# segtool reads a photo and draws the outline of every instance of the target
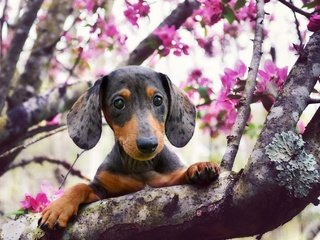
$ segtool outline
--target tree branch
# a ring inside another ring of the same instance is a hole
[[[256,79],[261,57],[262,46],[263,38],[263,32],[264,8],[264,0],[257,0],[256,8],[257,10],[255,36],[253,44],[253,53],[248,73],[248,77],[246,83],[244,92],[244,96],[240,100],[240,106],[238,110],[237,117],[235,123],[232,128],[230,136],[228,136],[228,141],[226,150],[221,163],[221,167],[226,169],[230,171],[232,169],[235,158],[238,151],[239,145],[248,119],[250,115],[250,105],[253,101],[253,97],[256,84]]]
[[[44,20],[38,22],[37,27],[37,37],[35,41],[29,57],[26,63],[24,71],[19,78],[16,88],[10,99],[10,109],[18,105],[37,94],[41,86],[41,81],[40,76],[43,76],[43,72],[47,70],[50,61],[54,52],[55,47],[62,35],[64,22],[68,16],[72,11],[72,1],[66,0],[60,0],[52,2]],[[52,43],[49,46],[48,43]]]
[[[7,151],[7,145],[10,145],[10,142],[24,134],[25,134],[28,128],[40,122],[56,115],[57,113],[62,112],[70,108],[73,103],[77,100],[82,93],[90,87],[90,82],[80,82],[72,85],[57,87],[42,95],[31,98],[27,101],[8,112],[8,115],[0,117],[0,153]],[[2,175],[10,162],[13,161],[6,158],[0,159],[0,175]]]
[[[41,165],[45,162],[49,162],[49,163],[61,166],[67,170],[70,171],[70,175],[71,174],[87,181],[90,181],[90,179],[83,175],[80,170],[77,170],[72,167],[67,161],[63,160],[55,159],[45,156],[37,156],[32,159],[28,160],[21,160],[19,163],[11,165],[8,167],[8,171],[12,170],[16,168],[23,167],[21,168],[25,167],[30,164],[33,163],[41,164]]]
[[[199,8],[200,4],[197,0],[185,0],[184,2],[179,4],[175,10],[166,18],[163,21],[153,32],[142,41],[139,44],[131,53],[126,61],[125,61],[120,65],[139,65],[142,63],[160,46],[161,42],[157,36],[152,33],[158,28],[165,25],[172,26],[173,24],[177,30],[181,25],[185,22],[188,17],[190,17],[195,9]]]
[[[21,145],[15,147],[1,154],[0,155],[0,160],[16,152],[26,148],[31,145],[36,143],[59,132],[64,131],[68,128],[65,126],[64,126],[60,128],[49,132],[39,138],[36,139],[27,143],[25,143]]]
[[[279,2],[280,2],[284,5],[291,9],[291,10],[300,14],[306,17],[307,18],[308,18],[312,15],[309,13],[304,11],[300,8],[299,8],[294,5],[290,3],[285,0],[279,0]]]
[[[29,31],[35,20],[38,12],[42,4],[43,0],[29,0],[25,11],[18,23],[15,34],[11,42],[10,47],[6,56],[1,64],[2,68],[0,72],[0,114],[2,112],[8,92],[9,86],[15,71],[17,62],[18,62],[20,54],[22,50],[29,33]]]

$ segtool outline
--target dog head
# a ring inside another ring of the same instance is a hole
[[[177,147],[182,147],[187,144],[193,135],[195,123],[195,108],[184,93],[172,83],[166,75],[159,73],[147,68],[135,66],[127,66],[114,71],[108,75],[96,81],[95,85],[92,87],[77,100],[68,114],[67,119],[67,123],[70,136],[73,140],[80,148],[87,149],[94,147],[100,138],[101,134],[101,109],[109,126],[113,129],[116,140],[128,155],[134,159],[139,160],[147,160],[151,159],[163,149],[165,133],[170,143]]]

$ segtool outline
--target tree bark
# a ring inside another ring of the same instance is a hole
[[[10,47],[6,56],[1,62],[0,81],[0,115],[4,107],[6,98],[8,95],[8,91],[10,84],[15,72],[16,66],[18,61],[25,42],[29,34],[30,29],[34,22],[36,18],[38,12],[42,4],[43,0],[29,0],[26,9],[24,13],[18,22],[15,34],[11,42]]]
[[[42,121],[50,118],[61,112],[63,112],[70,108],[74,102],[78,99],[80,95],[90,87],[90,82],[82,82],[80,83],[55,88],[42,95],[28,99],[29,100],[9,111],[7,115],[0,117],[0,155],[12,147],[10,143],[16,141],[18,137],[24,136],[28,128]],[[3,158],[0,157],[0,176],[6,172],[8,166],[12,160],[9,155]]]
[[[39,93],[40,88],[46,72],[54,51],[56,45],[60,39],[63,33],[63,26],[65,21],[72,11],[72,1],[66,0],[51,1],[52,2],[44,20],[38,22],[37,27],[37,37],[35,41],[31,52],[27,62],[26,62],[24,71],[17,81],[15,89],[10,98],[9,107],[11,109]]]

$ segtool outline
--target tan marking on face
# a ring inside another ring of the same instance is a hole
[[[120,126],[115,124],[112,126],[114,131],[115,137],[128,155],[135,159],[137,159],[141,153],[139,151],[136,144],[136,140],[139,134],[137,117],[134,114],[131,119],[126,123],[125,123],[123,127]]]
[[[102,171],[96,176],[101,184],[108,192],[112,197],[119,196],[138,191],[144,188],[144,183],[136,179],[129,176],[114,174],[107,171]]]
[[[123,90],[122,88],[119,92],[119,95],[125,99],[128,100],[129,99],[131,95],[131,91],[129,89],[125,88]]]
[[[156,91],[156,89],[152,87],[147,87],[146,89],[146,93],[149,98],[153,97]]]

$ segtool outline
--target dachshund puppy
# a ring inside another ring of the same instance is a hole
[[[115,143],[111,151],[98,169],[94,178],[89,184],[78,184],[67,190],[62,197],[51,203],[42,213],[41,225],[51,229],[55,226],[66,227],[68,220],[77,213],[80,204],[140,191],[146,185],[157,188],[167,186],[198,183],[200,184],[209,183],[217,179],[220,169],[212,162],[202,162],[194,164],[187,168],[180,161],[176,154],[169,150],[165,145],[165,134],[171,144],[177,147],[182,147],[186,145],[192,136],[194,131],[196,113],[195,108],[184,93],[172,83],[167,76],[147,68],[136,66],[129,66],[118,69],[96,81],[95,85],[79,98],[68,114],[67,119],[68,131],[75,144],[83,149],[90,149],[94,147],[100,138],[102,129],[101,111],[114,133]]]

